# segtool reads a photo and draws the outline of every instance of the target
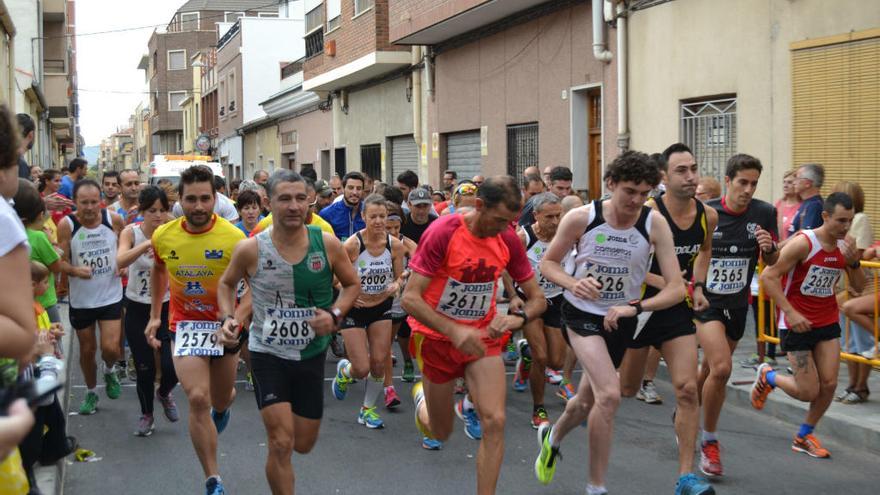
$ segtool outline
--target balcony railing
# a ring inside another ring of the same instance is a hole
[[[307,59],[315,56],[323,52],[324,46],[323,28],[310,34],[305,37],[306,49],[306,57]]]

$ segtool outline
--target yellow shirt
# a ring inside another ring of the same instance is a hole
[[[193,233],[187,230],[184,216],[158,227],[152,237],[154,260],[157,265],[167,267],[171,295],[169,317],[171,331],[175,331],[177,323],[181,321],[216,321],[218,312],[217,291],[219,281],[230,261],[233,250],[237,243],[245,238],[243,232],[225,219],[214,213],[209,230],[198,233]]]
[[[311,221],[306,224],[309,225],[313,225],[320,228],[323,231],[335,236],[332,226],[323,219],[317,213],[311,213]],[[251,233],[251,237],[252,237],[271,226],[273,222],[271,213],[259,222],[255,228]]]

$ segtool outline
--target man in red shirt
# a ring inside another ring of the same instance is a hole
[[[759,366],[756,380],[751,391],[751,401],[754,408],[762,409],[770,392],[778,386],[793,398],[810,403],[805,421],[792,442],[792,450],[818,458],[831,457],[812,433],[833,399],[838,379],[841,329],[838,322],[839,314],[835,291],[842,272],[846,271],[851,285],[859,292],[864,288],[865,278],[859,264],[859,254],[853,239],[846,237],[854,215],[852,199],[844,193],[833,193],[824,202],[822,215],[823,225],[813,230],[803,230],[792,236],[782,249],[778,261],[765,269],[760,278],[766,292],[773,300],[779,310],[779,325],[782,350],[787,352],[794,377],[778,374],[766,363]]]
[[[402,301],[413,330],[412,348],[424,377],[413,389],[416,423],[424,436],[430,439],[445,440],[451,435],[454,415],[452,406],[455,378],[465,377],[482,423],[482,437],[477,459],[477,494],[482,495],[494,494],[503,457],[506,389],[504,364],[500,356],[504,336],[510,331],[519,329],[530,319],[541,315],[546,309],[545,298],[535,278],[522,244],[510,224],[521,208],[521,192],[512,177],[500,176],[486,179],[478,191],[474,210],[442,216],[427,229],[409,266],[411,273]],[[504,315],[497,314],[495,300],[499,276],[506,270],[528,297],[524,309]]]

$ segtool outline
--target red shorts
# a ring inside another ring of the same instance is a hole
[[[465,368],[471,363],[482,358],[478,356],[462,353],[447,339],[436,339],[414,331],[410,344],[410,353],[415,356],[422,374],[429,381],[438,385],[464,376]],[[499,356],[504,345],[505,338],[499,339],[482,339],[487,348],[484,357]]]

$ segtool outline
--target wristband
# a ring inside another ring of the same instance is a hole
[[[855,270],[860,268],[861,266],[860,261],[855,261],[855,262],[847,266],[851,269]]]
[[[696,281],[698,282],[694,282],[693,287],[695,289],[700,288],[704,290],[706,289],[706,285],[704,281]]]
[[[508,310],[508,315],[512,315],[521,317],[523,320],[523,325],[524,325],[528,322],[528,318],[524,310],[520,309],[516,310]]]
[[[326,309],[328,308],[318,308],[329,314],[333,320],[335,326],[339,326],[339,319],[341,316],[341,311],[337,308],[332,308]]]
[[[634,300],[629,303],[629,306],[634,307],[636,310],[636,316],[640,315],[643,311],[641,300]]]
[[[765,250],[767,251],[762,250],[763,254],[769,254],[767,255],[775,253],[778,249],[778,246],[776,242],[773,242],[770,250]]]

